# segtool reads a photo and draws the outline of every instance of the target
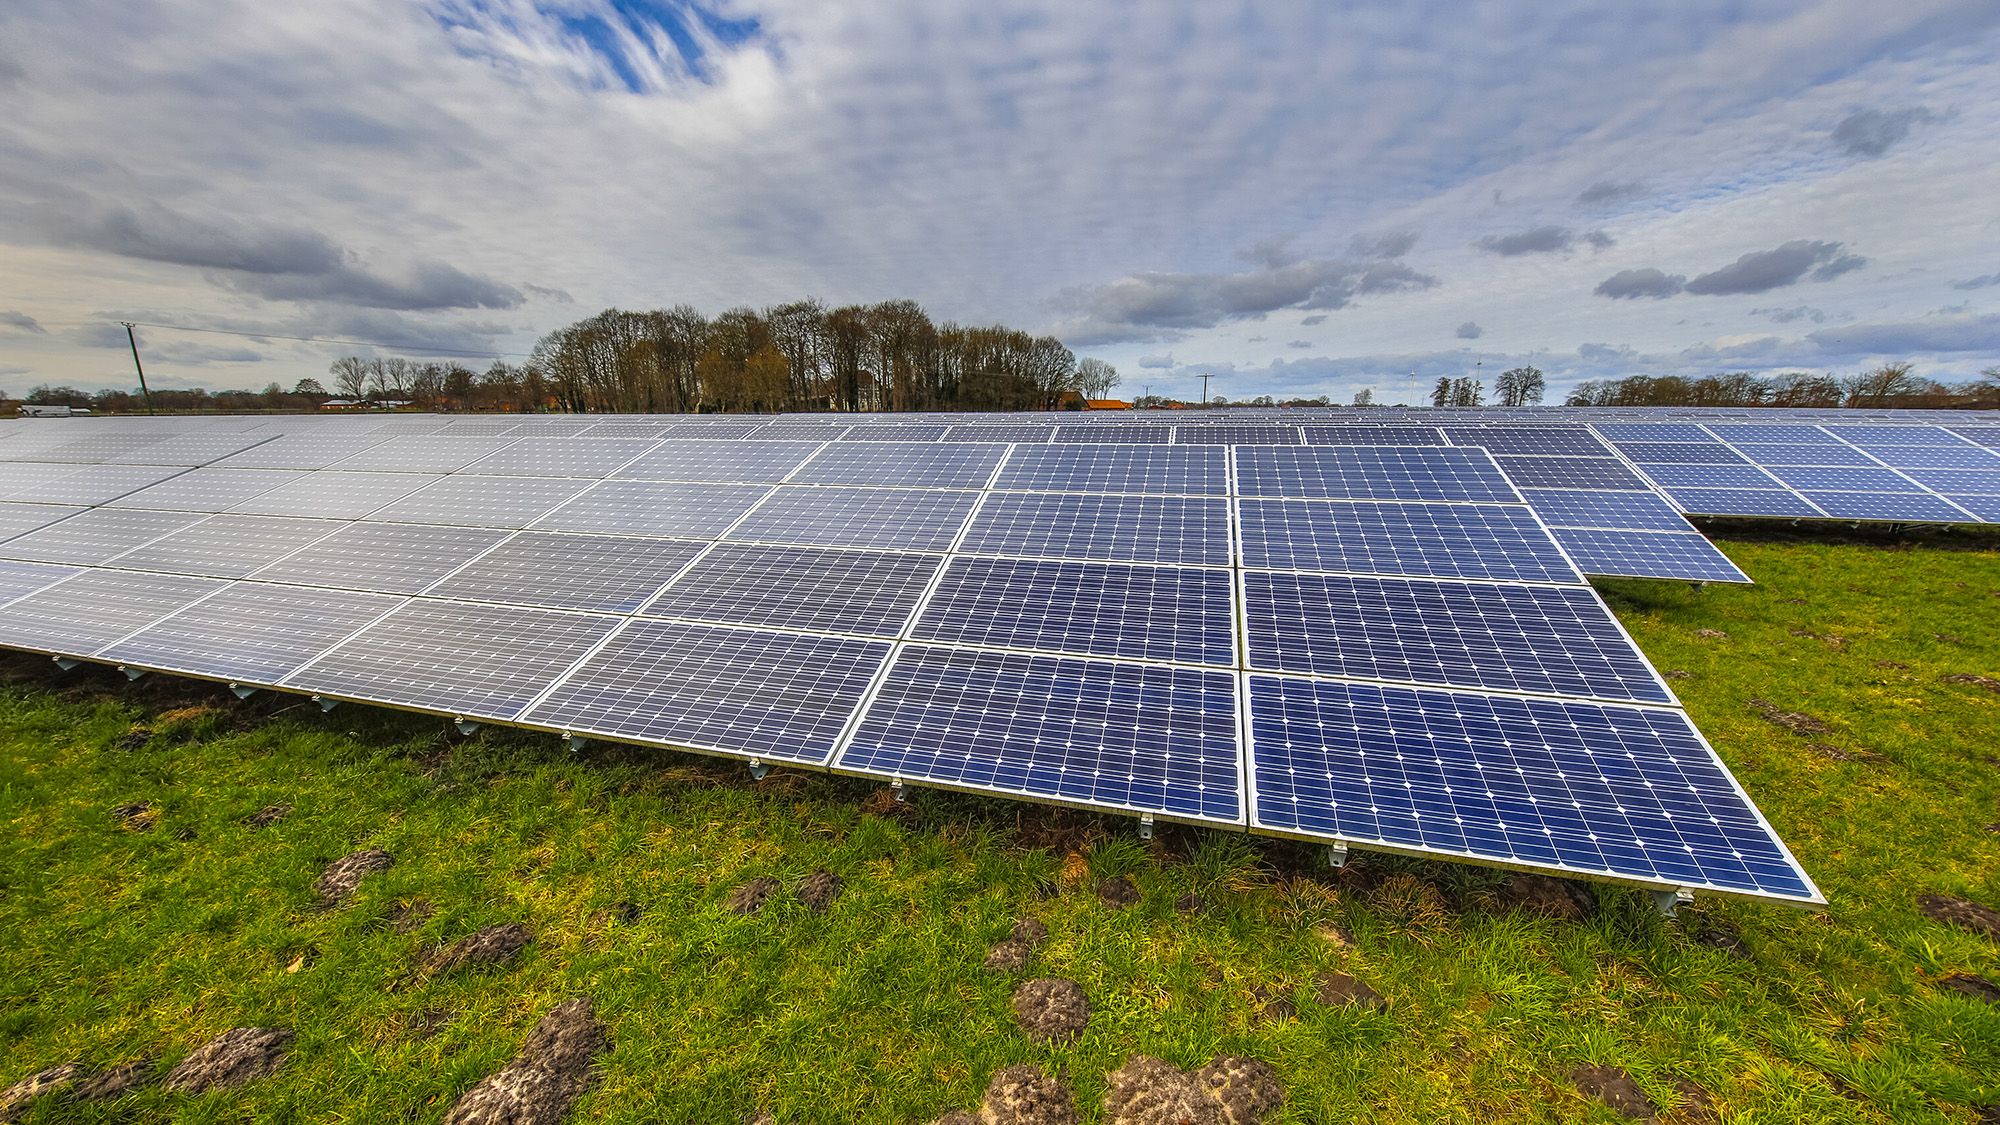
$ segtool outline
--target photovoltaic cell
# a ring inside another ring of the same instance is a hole
[[[67,466],[51,479],[44,479],[29,487],[11,490],[6,498],[15,500],[57,504],[92,505],[104,504],[130,493],[186,472],[183,468],[173,467],[90,464]],[[21,465],[30,470],[31,475],[39,475],[40,470]]]
[[[472,474],[509,477],[567,477],[602,478],[655,447],[658,443],[644,439],[542,437],[525,437],[466,467],[464,471]]]
[[[104,459],[106,463],[140,464],[166,466],[196,466],[205,465],[270,440],[270,435],[260,437],[246,434],[197,432],[174,435]]]
[[[255,576],[264,581],[400,594],[416,594],[505,539],[506,533],[499,530],[392,524],[354,523],[264,569]]]
[[[1989,450],[1968,444],[1956,447],[1926,446],[1877,446],[1863,447],[1864,451],[1875,460],[1892,467],[1910,469],[1950,469],[1954,468],[2000,470],[2000,456]]]
[[[1011,453],[994,487],[998,489],[1045,492],[1073,492],[1225,495],[1229,490],[1227,452],[1219,447],[1117,444],[1109,445],[1057,445],[1017,447]]]
[[[133,631],[220,588],[225,583],[207,578],[114,571],[86,571],[15,600],[0,610],[0,632],[9,647],[74,656],[88,656]]]
[[[1749,465],[1657,465],[1649,464],[1643,467],[1645,474],[1661,487],[1673,491],[1685,488],[1758,488],[1767,489],[1780,487],[1780,483],[1765,471]]]
[[[103,651],[103,658],[141,667],[254,684],[273,684],[401,603],[395,596],[246,582],[237,583],[150,626]]]
[[[866,485],[887,487],[984,488],[1008,450],[1000,444],[862,442],[829,444],[790,477],[790,484]]]
[[[489,527],[515,529],[528,527],[591,486],[587,481],[570,478],[487,477],[461,474],[450,476],[380,508],[369,516],[372,521]]]
[[[1770,470],[1771,474],[1790,487],[1802,491],[1824,490],[1902,492],[1920,492],[1920,488],[1908,479],[1891,470],[1878,468],[1775,467]]]
[[[649,615],[715,623],[876,636],[898,636],[942,561],[939,555],[829,548],[719,543],[642,611]]]
[[[1248,680],[1255,827],[1415,852],[1645,880],[1660,884],[1821,902],[1821,898],[1680,711],[1251,675]]]
[[[1596,576],[1662,578],[1701,581],[1748,583],[1750,579],[1700,533],[1690,530],[1684,532],[1620,531],[1557,528],[1550,532],[1584,573]]]
[[[1705,443],[1693,442],[1617,442],[1618,450],[1632,460],[1643,464],[1656,463],[1685,464],[1720,464],[1741,463],[1747,459],[1722,443],[1710,441]]]
[[[388,435],[369,433],[295,433],[281,436],[223,459],[218,465],[226,468],[315,470],[327,467],[388,440]]]
[[[834,441],[845,435],[851,427],[844,424],[781,421],[771,423],[749,433],[746,439],[755,440]]]
[[[27,533],[87,510],[83,507],[11,502],[0,502],[0,541]]]
[[[1697,423],[1596,423],[1590,427],[1603,438],[1622,444],[1626,442],[1711,442],[1715,439]]]
[[[159,571],[229,578],[243,577],[345,526],[340,522],[288,517],[222,515],[210,517],[107,560],[105,565],[122,569]]]
[[[1253,500],[1239,501],[1244,566],[1253,568],[1574,583],[1582,580],[1525,506],[1512,505]]]
[[[1250,667],[1260,670],[1616,700],[1670,703],[1672,698],[1594,593],[1583,587],[1524,587],[1425,580],[1250,572],[1243,574]]]
[[[706,547],[697,541],[525,532],[500,544],[426,592],[430,596],[622,614],[634,612],[673,578]]]
[[[1541,489],[1525,489],[1522,495],[1544,522],[1553,527],[1581,527],[1684,531],[1691,528],[1679,512],[1654,492]]]
[[[1938,492],[1950,493],[1991,494],[2000,493],[2000,471],[1929,469],[1912,469],[1906,471],[1907,475],[1926,487]]]
[[[29,561],[94,565],[191,524],[202,518],[197,514],[97,508],[77,514],[68,519],[19,536],[0,544],[0,556]]]
[[[1315,425],[1309,424],[1301,427],[1304,443],[1310,445],[1377,445],[1444,446],[1445,440],[1438,428],[1425,426]]]
[[[1096,423],[1092,424],[1068,424],[1056,426],[1053,442],[1096,444],[1111,442],[1157,444],[1170,440],[1173,427],[1158,423]]]
[[[164,432],[154,433],[130,433],[98,432],[89,435],[46,445],[35,451],[35,460],[45,462],[63,462],[79,464],[93,464],[106,462],[113,458],[160,442],[170,435]]]
[[[512,444],[514,439],[507,437],[453,436],[441,434],[398,435],[342,460],[332,467],[346,472],[447,473],[458,471]]]
[[[1988,523],[2000,523],[2000,496],[1990,494],[1980,495],[1956,494],[1945,497],[1956,506],[1977,517],[1980,521]]]
[[[598,483],[534,523],[536,529],[704,539],[716,538],[771,492],[770,486],[613,480]]]
[[[1298,444],[1301,440],[1300,428],[1294,425],[1235,423],[1184,423],[1174,426],[1174,444],[1193,445]]]
[[[842,546],[941,551],[951,545],[980,494],[974,492],[815,487],[783,487],[776,490],[726,536],[731,540],[825,546]]]
[[[1730,443],[1819,444],[1837,444],[1836,440],[1823,430],[1811,425],[1776,424],[1720,423],[1706,426],[1715,436]]]
[[[1805,496],[1830,516],[1839,519],[1904,522],[1977,522],[1968,518],[1968,514],[1941,497],[1915,492],[1887,493],[1825,491],[1802,491]],[[11,543],[0,547],[1,552],[12,547]]]
[[[912,422],[873,422],[853,426],[840,440],[848,442],[871,442],[886,441],[931,442],[941,441],[950,428],[949,424]]]
[[[1052,440],[1055,426],[1045,424],[1017,424],[990,423],[971,425],[953,425],[941,440],[951,442],[1047,443]]]
[[[734,629],[635,619],[586,661],[526,716],[526,721],[567,730],[748,756],[823,764],[891,650],[888,642]]]
[[[79,572],[77,568],[63,566],[0,560],[0,606],[51,585]]]
[[[835,767],[959,788],[1150,812],[1178,818],[1241,823],[1234,675],[1212,670],[910,645],[901,650]]]
[[[1926,445],[1957,446],[1963,444],[1957,436],[1939,426],[1898,424],[1877,425],[1848,423],[1828,426],[1827,431],[1845,441],[1859,445],[1875,444],[1920,446]]]
[[[1007,555],[1104,561],[1226,566],[1230,563],[1229,508],[1224,498],[1157,496],[1111,496],[1013,493],[991,493],[973,519],[959,550],[968,554]]]
[[[1826,516],[1797,493],[1772,489],[1722,489],[1676,488],[1669,493],[1676,504],[1686,513],[1706,515],[1820,519]]]
[[[1842,466],[1868,466],[1876,464],[1856,448],[1830,443],[1820,445],[1774,444],[1738,444],[1737,449],[1755,463],[1768,466],[1803,465]]]
[[[1235,621],[1229,572],[1222,570],[1073,562],[959,557],[954,559],[911,634],[918,640],[1070,654],[1233,666]]]
[[[106,507],[126,507],[213,513],[225,511],[257,496],[306,476],[303,472],[260,469],[198,468],[109,501]]]
[[[1496,455],[1506,454],[1599,457],[1608,455],[1611,451],[1597,436],[1583,426],[1524,425],[1520,426],[1446,426],[1443,431],[1453,444],[1479,446]]]
[[[265,492],[235,506],[232,511],[250,514],[306,516],[329,519],[359,519],[408,494],[436,482],[440,477],[431,475],[323,470]]]
[[[1614,458],[1504,456],[1497,459],[1503,472],[1518,487],[1621,489],[1645,489],[1647,483]]]
[[[618,618],[518,607],[416,599],[403,606],[285,679],[285,686],[306,691],[474,718],[512,720],[618,624]]]
[[[1396,500],[1518,501],[1519,496],[1483,450],[1445,447],[1240,446],[1235,450],[1237,490],[1240,495],[1261,497]]]
[[[677,436],[614,474],[617,478],[739,483],[775,483],[783,480],[820,448],[820,443],[779,441],[752,442],[684,439]]]

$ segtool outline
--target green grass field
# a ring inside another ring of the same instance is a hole
[[[1580,1063],[1622,1066],[1662,1108],[1677,1105],[1681,1079],[1707,1090],[1722,1121],[1971,1122],[2000,1097],[2000,1009],[1938,986],[1952,972],[2000,978],[2000,942],[1923,918],[1914,899],[1933,891],[2000,905],[2000,692],[1948,675],[2000,677],[2000,541],[1958,537],[1923,544],[1740,537],[1722,545],[1760,584],[1750,589],[1604,582],[1607,598],[1831,901],[1825,912],[1708,899],[1664,922],[1641,893],[1602,886],[1593,917],[1564,922],[1501,907],[1497,871],[1361,855],[1340,873],[1319,866],[1315,850],[1212,831],[1170,829],[1143,845],[1132,822],[924,791],[899,810],[870,784],[782,771],[754,784],[740,765],[595,745],[572,757],[550,737],[491,730],[461,740],[441,720],[264,695],[240,704],[219,688],[6,657],[0,674],[0,1087],[57,1062],[173,1061],[224,1028],[249,1024],[295,1028],[298,1041],[278,1074],[231,1092],[189,1096],[148,1089],[107,1104],[38,1103],[24,1121],[438,1121],[460,1092],[511,1057],[538,1016],[572,994],[592,997],[613,1041],[572,1121],[736,1122],[768,1110],[779,1122],[920,1121],[975,1104],[993,1070],[1023,1061],[1065,1072],[1088,1121],[1100,1121],[1105,1075],[1136,1051],[1194,1067],[1223,1052],[1268,1060],[1287,1088],[1284,1122],[1619,1121],[1569,1080]],[[980,968],[1017,915],[1043,919],[1052,933],[1028,974],[1074,978],[1096,1009],[1087,1033],[1067,1046],[1035,1046],[1014,1025],[1008,999],[1019,978]],[[538,937],[516,963],[425,978],[412,967],[426,951],[489,923],[521,921]],[[751,917],[724,910],[730,889],[760,875],[795,883],[821,866],[847,886],[824,915],[785,895]],[[327,861],[366,846],[396,858],[342,909],[318,909],[313,884]],[[1379,1013],[1316,1003],[1314,976],[1350,972],[1391,1000]],[[1098,900],[1094,879],[1129,874],[1144,900],[1122,911]],[[125,828],[110,810],[144,800],[160,807],[150,831]],[[1803,735],[1765,717],[1766,709],[1810,715],[1827,729]],[[1296,1019],[1258,1019],[1271,993],[1295,1001]],[[244,819],[272,803],[295,811],[264,829]]]

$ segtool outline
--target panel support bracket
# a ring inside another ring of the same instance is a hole
[[[570,731],[564,731],[561,736],[562,745],[572,753],[578,752],[589,743],[589,739]]]
[[[337,706],[340,701],[318,695],[311,696],[312,701],[318,705],[323,712],[329,712]]]
[[[769,764],[755,758],[748,760],[748,768],[753,780],[759,781],[763,780],[770,770]]]
[[[481,726],[478,722],[462,717],[454,717],[453,724],[458,733],[463,736],[469,736],[475,733]]]
[[[1692,904],[1695,898],[1694,893],[1685,888],[1670,890],[1655,890],[1650,893],[1655,907],[1664,918],[1674,918],[1679,907]]]
[[[240,700],[247,699],[256,693],[259,689],[255,687],[232,682],[228,686],[229,690]]]
[[[904,782],[900,779],[893,779],[890,784],[894,801],[899,804],[907,803],[908,793]]]
[[[1329,868],[1338,869],[1344,868],[1349,858],[1349,849],[1345,843],[1335,842],[1325,846],[1325,856]]]
[[[1142,841],[1153,841],[1155,830],[1155,821],[1152,813],[1142,813],[1139,818],[1139,836]]]
[[[73,670],[80,662],[74,659],[62,656],[56,656],[52,658],[56,666],[62,671],[67,672]]]
[[[135,681],[146,675],[148,670],[141,668],[136,668],[124,665],[119,665],[117,670],[124,674],[129,681]]]

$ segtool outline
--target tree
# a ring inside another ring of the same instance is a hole
[[[1364,387],[1353,393],[1351,404],[1356,407],[1369,407],[1374,405],[1373,388]]]
[[[358,357],[349,356],[337,360],[329,367],[329,373],[334,382],[335,389],[342,397],[358,401],[366,396],[370,379],[369,365]]]
[[[1483,383],[1470,377],[1458,377],[1449,381],[1449,405],[1456,407],[1477,407],[1483,405],[1484,388]]]
[[[1532,366],[1524,366],[1505,371],[1497,378],[1495,390],[1501,407],[1519,407],[1541,404],[1546,386],[1544,373]]]
[[[1453,381],[1448,377],[1440,376],[1432,391],[1432,407],[1441,408],[1453,405]]]
[[[310,377],[306,377],[299,380],[293,389],[292,394],[301,396],[328,397],[328,393],[319,381]]]
[[[1921,389],[1921,384],[1913,375],[1913,366],[1906,362],[1884,364],[1870,372],[1852,377],[1845,381],[1846,405],[1850,407],[1876,407],[1894,405],[1893,400],[1916,393]]]
[[[1114,365],[1100,359],[1090,357],[1083,359],[1078,363],[1075,380],[1077,391],[1087,400],[1104,399],[1120,380]]]

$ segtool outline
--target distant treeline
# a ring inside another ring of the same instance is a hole
[[[1917,377],[1909,363],[1893,363],[1847,378],[1797,372],[1766,376],[1742,372],[1692,379],[1676,376],[1632,376],[1617,380],[1589,381],[1579,384],[1564,401],[1569,406],[1656,406],[1921,408],[2000,408],[2000,367],[1987,369],[1979,378],[1955,385]]]

